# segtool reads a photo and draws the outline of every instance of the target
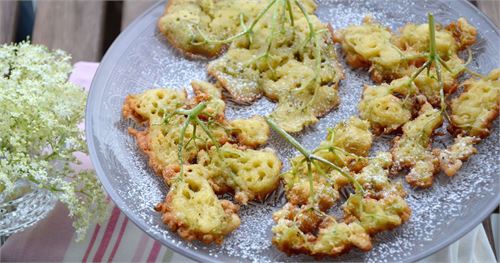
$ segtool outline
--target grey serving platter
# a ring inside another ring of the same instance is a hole
[[[277,193],[262,203],[253,203],[241,209],[242,225],[219,246],[184,242],[161,222],[160,215],[153,210],[154,205],[163,200],[169,190],[148,167],[146,157],[140,153],[133,139],[127,134],[127,128],[131,123],[121,117],[121,108],[126,96],[152,88],[165,87],[180,89],[189,87],[190,80],[207,80],[205,69],[207,61],[188,59],[170,47],[155,26],[163,11],[165,2],[160,2],[147,11],[126,29],[115,41],[104,57],[94,78],[88,98],[86,117],[87,140],[93,165],[105,189],[116,204],[135,224],[152,237],[177,252],[199,261],[208,262],[254,261],[259,262],[284,261],[311,261],[315,259],[307,256],[287,256],[273,247],[271,241],[272,213],[284,204],[283,196]],[[439,174],[434,186],[426,190],[411,189],[405,185],[409,194],[407,199],[413,211],[411,219],[398,229],[376,235],[373,239],[374,247],[370,252],[364,253],[354,250],[340,257],[323,259],[337,261],[395,261],[412,262],[432,254],[455,241],[479,224],[500,202],[500,179],[499,162],[500,150],[498,120],[494,124],[492,134],[478,146],[479,152],[468,161],[458,175],[451,178]],[[425,23],[427,12],[433,12],[437,22],[445,24],[462,16],[467,18],[479,31],[478,43],[473,47],[474,61],[469,67],[483,74],[500,65],[500,35],[498,29],[479,11],[466,0],[434,1],[415,0],[411,1],[383,0],[361,1],[351,0],[320,0],[317,14],[322,20],[331,23],[334,28],[341,28],[351,24],[359,24],[367,14],[395,30],[408,22]],[[365,71],[351,69],[344,64],[347,78],[340,85],[341,105],[312,126],[296,136],[307,147],[312,149],[325,137],[327,128],[357,113],[357,104],[361,96],[363,84],[371,83]],[[238,106],[228,101],[227,118],[248,117],[256,114],[267,115],[272,109],[274,104],[264,98],[249,106]],[[298,154],[274,133],[268,147],[275,148],[288,168],[288,158]],[[375,140],[375,150],[387,149],[391,137],[380,137]],[[451,139],[447,136],[440,136],[435,142],[435,146],[442,146]]]

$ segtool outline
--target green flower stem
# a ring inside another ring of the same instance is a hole
[[[436,54],[436,50],[435,31],[435,24],[433,15],[430,13],[428,13],[429,28],[430,34],[430,45],[429,50],[430,54],[429,55],[429,59],[434,61],[437,57]]]
[[[183,167],[184,165],[183,151],[184,149],[184,144],[185,134],[188,127],[190,123],[191,123],[195,120],[198,119],[198,115],[207,107],[206,103],[203,102],[199,104],[194,108],[189,110],[181,109],[176,110],[175,113],[183,115],[186,115],[187,117],[180,131],[179,138],[178,152],[178,156],[180,167],[180,171],[181,179],[184,171]]]
[[[200,27],[197,28],[200,35],[204,38],[204,42],[197,44],[203,44],[207,43],[214,44],[226,44],[231,42],[241,37],[241,36],[248,35],[249,35],[249,38],[253,32],[253,30],[256,25],[260,20],[267,12],[277,1],[278,0],[273,0],[269,2],[269,3],[258,15],[252,22],[251,25],[239,33],[228,38],[223,40],[212,40],[208,38],[203,34],[199,28]]]
[[[321,157],[317,156],[313,154],[307,150],[292,136],[285,131],[276,123],[271,118],[267,117],[265,119],[272,129],[276,132],[282,137],[303,155],[308,165],[308,172],[310,169],[310,164],[314,161],[318,161],[327,165],[331,167],[345,177],[354,185],[356,192],[360,193],[364,193],[364,190],[361,184],[351,176],[345,172],[339,167],[331,162]],[[311,177],[310,180],[311,193],[313,192],[312,183]]]
[[[197,117],[193,120],[195,120],[195,123],[199,125],[212,142],[217,149],[221,146],[220,145],[219,143],[212,134],[211,132],[204,122],[203,122]]]
[[[315,155],[311,155],[311,159],[314,160],[321,162],[330,166],[335,170],[337,171],[349,180],[354,185],[356,192],[359,192],[364,193],[364,190],[361,184],[350,175],[349,174],[344,172],[341,168],[329,161],[321,157]]]
[[[306,161],[311,161],[310,157],[311,153],[304,148],[294,137],[289,134],[278,125],[275,121],[268,117],[265,118],[267,122],[275,132],[276,132],[282,137],[285,139],[306,158]]]
[[[424,69],[427,69],[427,73],[429,76],[432,65],[434,67],[439,87],[440,103],[440,109],[441,113],[445,115],[446,119],[451,122],[451,121],[446,109],[447,107],[446,101],[446,97],[444,93],[444,84],[442,78],[441,66],[451,73],[453,74],[452,70],[448,66],[444,60],[440,57],[436,50],[435,25],[434,16],[430,13],[428,13],[429,29],[429,52],[427,61],[411,76],[410,80],[410,84],[414,82],[417,77],[422,73]]]
[[[228,165],[225,161],[221,149],[220,144],[217,140],[213,135],[206,123],[201,120],[199,116],[202,112],[207,106],[206,102],[202,102],[193,108],[188,110],[184,109],[179,109],[174,112],[174,114],[185,115],[187,117],[180,131],[179,137],[178,154],[180,169],[178,180],[182,180],[184,172],[184,166],[183,151],[185,147],[192,141],[196,144],[195,138],[196,136],[196,127],[199,126],[203,131],[211,142],[216,148],[216,151],[221,161],[222,169],[228,173],[235,184],[243,190],[248,190],[238,182],[237,175],[232,172]],[[189,124],[193,125],[193,136],[185,145],[184,143],[186,131]]]
[[[288,9],[288,11],[290,19],[290,23],[293,28],[294,26],[294,19],[293,12],[290,0],[285,0],[287,9]]]
[[[314,34],[314,27],[311,21],[307,12],[304,7],[300,2],[301,1],[294,0],[295,3],[299,8],[301,12],[304,16],[306,20],[308,25],[309,31],[308,37],[304,45],[304,46],[313,38]]]

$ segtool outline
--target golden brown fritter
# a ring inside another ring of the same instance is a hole
[[[475,149],[474,144],[479,143],[480,139],[476,137],[464,136],[459,135],[455,139],[453,144],[452,144],[445,149],[434,149],[433,153],[439,160],[440,166],[442,171],[448,176],[454,176],[462,166],[463,162],[467,160],[471,156],[477,152],[476,147]]]
[[[365,86],[363,93],[363,95],[358,107],[360,117],[365,120],[369,121],[375,134],[390,133],[398,129],[404,124],[410,120],[412,116],[412,96],[416,93],[417,87],[411,82],[409,77],[405,77],[393,81],[389,84],[382,84],[379,86]]]
[[[343,72],[338,62],[328,25],[321,23],[317,17],[313,15],[316,6],[309,4],[308,15],[315,30],[322,33],[314,33],[317,39],[311,37],[307,21],[297,6],[293,5],[292,9],[295,19],[294,27],[285,22],[283,30],[274,29],[273,17],[274,9],[266,14],[256,25],[251,43],[245,38],[241,38],[234,42],[223,56],[209,63],[208,70],[209,74],[216,78],[230,94],[233,100],[239,103],[250,103],[263,95],[279,103],[271,115],[284,130],[291,132],[298,132],[306,126],[316,123],[319,118],[338,105],[339,101],[337,89],[339,81],[343,78]],[[277,4],[271,8],[276,8],[277,12],[281,14],[281,5]]]
[[[166,5],[164,13],[160,18],[158,22],[158,29],[165,35],[167,39],[173,46],[184,54],[190,57],[203,57],[212,58],[221,55],[230,43],[223,40],[233,36],[243,30],[242,23],[249,24],[255,20],[258,15],[267,5],[268,1],[252,0],[172,0]],[[314,0],[302,0],[301,2],[306,10],[311,13],[317,8]]]
[[[364,188],[366,196],[376,199],[380,199],[389,195],[395,194],[404,197],[406,194],[401,183],[392,182],[389,178],[389,170],[392,166],[392,155],[387,152],[378,152],[375,157],[370,158],[367,165],[358,173],[353,174],[353,176]]]
[[[223,189],[227,187],[231,189],[235,192],[235,199],[240,203],[245,204],[249,201],[256,199],[263,200],[268,194],[276,189],[279,183],[279,174],[281,169],[282,163],[273,151],[269,149],[260,150],[246,149],[241,149],[234,145],[230,144],[226,144],[218,150],[214,146],[208,151],[200,151],[197,158],[197,162],[207,167],[210,175],[209,178],[217,178],[218,182],[218,187]]]
[[[238,141],[242,144],[254,148],[263,145],[268,141],[270,131],[268,125],[263,117],[257,115],[249,119],[238,119],[229,121],[232,131],[232,133],[236,136]]]
[[[440,110],[434,108],[428,103],[424,101],[417,118],[403,125],[403,136],[394,138],[393,146],[391,151],[394,163],[393,170],[396,172],[406,168],[411,170],[406,177],[407,182],[412,186],[426,188],[432,185],[434,176],[439,170],[439,161],[430,150],[432,133],[443,124],[443,118]]]
[[[341,167],[348,167],[354,170],[360,170],[365,163],[360,157],[367,156],[372,144],[372,135],[369,129],[369,124],[356,117],[352,117],[348,121],[337,124],[327,136],[326,140],[321,142],[318,148],[313,152],[317,155]],[[349,182],[337,171],[328,166],[319,163],[311,168],[314,192],[317,196],[317,200],[315,200],[322,211],[326,210],[332,206],[339,196],[338,189]],[[306,205],[310,197],[310,182],[307,173],[307,167],[303,157],[297,157],[292,160],[292,169],[282,174],[286,195],[289,202],[294,205]]]
[[[451,125],[448,129],[455,134],[461,134],[483,138],[489,136],[491,123],[496,119],[499,113],[500,101],[500,68],[494,70],[486,77],[482,79],[470,79],[464,82],[464,92],[458,97],[452,100],[450,105],[451,111]]]
[[[179,234],[183,238],[189,241],[198,240],[208,243],[215,242],[220,244],[225,236],[237,228],[240,224],[240,220],[237,214],[239,207],[226,200],[219,200],[215,194],[206,178],[196,172],[197,170],[187,171],[183,180],[178,180],[172,186],[164,202],[157,205],[155,209],[162,214],[162,220],[171,229]]]
[[[411,211],[404,198],[396,194],[391,194],[379,199],[375,199],[368,197],[363,197],[359,195],[351,195],[344,205],[344,217],[346,222],[358,222],[368,234],[374,234],[383,231],[387,231],[399,226],[408,220],[411,214]]]
[[[317,8],[314,0],[304,0],[300,2],[301,8],[297,2],[287,7],[280,2],[254,1],[172,0],[168,5],[158,24],[160,31],[164,33],[171,44],[189,56],[200,55],[211,58],[220,55],[227,47],[228,51],[218,59],[209,63],[208,71],[229,93],[233,101],[244,104],[249,103],[264,95],[278,103],[271,116],[287,131],[292,132],[300,131],[306,126],[316,123],[319,117],[323,116],[339,104],[338,91],[338,83],[343,77],[343,72],[337,60],[329,25],[321,23],[313,13]],[[250,34],[242,34],[249,26],[253,26]],[[293,18],[293,23],[287,20],[290,13]]]
[[[304,205],[308,203],[312,193],[311,192],[310,182],[312,179],[313,193],[317,196],[315,201],[318,205],[319,209],[325,211],[333,205],[339,199],[339,193],[336,184],[337,183],[330,170],[330,173],[319,167],[312,167],[312,178],[311,180],[309,178],[307,174],[307,165],[299,158],[292,160],[292,169],[282,174],[285,192],[288,202],[294,205]]]
[[[441,58],[447,60],[451,57],[455,56],[458,52],[467,48],[475,43],[477,33],[475,28],[469,24],[466,19],[462,17],[444,28],[438,24],[436,28],[436,50]],[[395,36],[392,41],[400,48],[404,50],[411,50],[420,53],[429,52],[429,24],[426,23],[417,25],[409,23],[400,29],[400,34]]]
[[[436,74],[435,67],[433,66],[429,74],[422,73],[415,78],[414,83],[418,89],[418,93],[424,95],[429,103],[436,107],[440,106],[441,99],[440,96],[440,86]],[[441,76],[443,83],[443,90],[445,95],[448,95],[454,93],[458,87],[458,77],[460,77],[463,72],[465,68],[464,62],[456,55],[452,55],[445,63],[452,72],[446,71],[448,70],[441,69]],[[413,73],[415,71],[415,67],[413,66],[409,68],[409,72]]]
[[[389,169],[392,164],[392,157],[390,153],[386,152],[379,152],[375,157],[370,159],[367,166],[364,167],[360,173],[354,174],[354,178],[362,185],[365,191],[363,196],[356,194],[351,195],[343,205],[344,211],[344,218],[346,222],[357,222],[370,234],[374,234],[383,231],[389,230],[399,226],[403,223],[408,220],[411,214],[411,210],[405,200],[406,194],[400,182],[392,182],[389,178]]]
[[[157,89],[149,90],[141,94],[127,96],[122,111],[125,118],[132,118],[141,123],[147,125],[147,128],[141,131],[129,127],[130,134],[135,137],[139,147],[148,157],[150,166],[154,170],[156,174],[162,176],[166,182],[180,169],[177,151],[178,151],[180,129],[186,118],[185,116],[173,114],[176,110],[183,108],[183,106],[192,104],[203,99],[207,102],[207,107],[204,112],[205,117],[214,115],[215,121],[211,128],[214,137],[221,144],[225,143],[231,139],[221,123],[214,124],[223,117],[224,103],[220,98],[220,93],[215,92],[216,88],[209,83],[193,82],[193,86],[196,94],[194,101],[188,100],[185,92],[178,91],[171,89]],[[195,158],[199,149],[207,148],[212,144],[203,130],[197,128],[196,133],[196,144],[191,144],[186,146],[183,152],[183,161],[188,163]],[[186,130],[185,139],[188,141],[194,137],[194,128],[190,124]]]
[[[406,194],[400,182],[391,182],[388,176],[392,163],[392,154],[387,152],[380,152],[374,157],[367,157],[372,144],[372,135],[369,128],[369,123],[356,117],[351,117],[348,121],[340,123],[330,130],[325,141],[321,142],[319,147],[312,152],[311,162],[306,162],[306,157],[296,157],[291,162],[292,168],[283,174],[286,195],[288,203],[281,209],[274,213],[273,218],[276,224],[273,228],[273,244],[279,249],[288,254],[308,254],[316,257],[331,256],[337,256],[355,247],[365,251],[372,249],[370,235],[398,227],[410,218],[411,210],[405,200]],[[339,198],[339,191],[349,189],[356,189],[356,193],[351,195],[343,205],[343,222],[337,222],[333,216],[325,213]],[[323,159],[334,164],[344,172],[342,173],[325,163],[314,161]],[[407,127],[409,134],[413,127]],[[431,104],[425,104],[431,109]]]
[[[158,28],[172,45],[183,53],[191,57],[196,56],[201,56],[209,58],[215,57],[221,54],[227,45],[223,43],[205,43],[204,36],[211,39],[216,40],[224,39],[233,35],[240,30],[240,14],[245,15],[241,18],[246,22],[253,20],[255,17],[265,5],[265,1],[229,0],[170,0],[165,8],[164,15],[158,20]]]
[[[379,83],[384,81],[389,82],[407,76],[413,75],[426,59],[429,47],[429,24],[408,24],[401,29],[399,34],[394,34],[387,28],[374,22],[369,18],[365,18],[363,25],[355,25],[336,31],[335,41],[341,43],[346,56],[347,63],[355,68],[367,67],[371,73],[372,79]],[[464,63],[458,56],[458,52],[474,44],[476,37],[476,30],[463,17],[445,28],[438,26],[436,32],[436,50],[451,71],[443,70],[442,75],[445,94],[453,93],[458,86],[457,79],[465,69]],[[440,102],[439,92],[440,88],[435,74],[435,70],[431,70],[429,75],[421,73],[415,80],[419,93],[425,95],[430,104],[438,106]]]
[[[390,153],[380,152],[375,158],[371,158],[361,172],[352,176],[364,187],[364,192],[351,195],[343,206],[344,214],[344,222],[340,223],[336,221],[334,217],[316,209],[313,204],[293,204],[289,198],[289,202],[272,216],[276,223],[273,229],[273,243],[281,250],[288,254],[303,253],[318,257],[339,255],[354,247],[366,251],[371,249],[371,235],[397,227],[408,220],[411,214],[411,210],[405,200],[406,193],[400,183],[391,182],[388,177],[389,171],[392,161]],[[342,186],[349,184],[345,182]]]
[[[368,252],[372,247],[370,237],[363,228],[358,223],[354,222],[349,224],[337,222],[333,216],[328,215],[314,211],[304,207],[300,208],[289,203],[285,207],[278,211],[272,216],[276,223],[273,229],[273,244],[283,251],[288,254],[298,254],[302,253],[311,255],[316,257],[331,256],[337,256],[355,247]]]
[[[358,171],[367,164],[363,158],[367,156],[371,147],[373,139],[373,136],[370,130],[369,122],[362,120],[357,117],[352,117],[347,121],[345,121],[338,124],[328,133],[326,140],[322,141],[319,146],[315,151],[315,154],[326,159],[331,162],[341,167],[345,166],[354,171]]]

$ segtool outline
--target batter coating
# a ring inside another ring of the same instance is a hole
[[[273,244],[282,251],[288,254],[308,254],[318,258],[326,256],[337,256],[348,251],[354,247],[358,248],[364,251],[368,251],[373,247],[370,238],[362,226],[355,222],[349,224],[337,222],[333,216],[328,215],[306,208],[300,208],[289,203],[273,215],[273,218],[277,224],[273,228]]]
[[[327,140],[323,141],[317,149],[308,154],[304,149],[282,132],[271,122],[271,126],[298,149],[303,155],[292,160],[292,168],[283,175],[288,203],[284,207],[273,214],[273,218],[276,224],[273,228],[273,244],[282,251],[288,254],[307,254],[319,258],[326,256],[337,256],[355,247],[366,252],[372,248],[371,235],[398,227],[409,219],[411,210],[405,200],[406,194],[401,183],[391,182],[388,177],[390,168],[392,164],[392,157],[390,153],[384,152],[379,153],[374,157],[366,157],[371,147],[372,135],[369,130],[369,124],[356,117],[352,117],[348,121],[339,124],[328,133]],[[350,195],[342,206],[344,211],[343,222],[338,222],[335,217],[325,212],[339,199],[339,190],[348,186],[354,188],[356,192]],[[362,165],[351,167],[351,172],[347,167],[346,157],[356,161],[363,160]],[[335,163],[327,166],[328,162]],[[306,160],[307,155],[310,161]]]
[[[369,129],[369,124],[356,117],[352,117],[348,121],[339,123],[329,132],[325,141],[322,141],[317,149],[312,151],[317,155],[341,167],[349,167],[354,170],[360,170],[362,166],[366,165],[362,157],[367,156],[372,143],[372,135]],[[317,196],[317,201],[320,210],[324,211],[331,207],[339,197],[338,189],[347,183],[346,179],[337,171],[329,167],[322,164],[318,164],[312,168],[313,189]],[[292,164],[292,169],[282,174],[287,200],[293,205],[305,205],[309,201],[310,193],[310,183],[307,174],[307,167],[303,157],[299,156],[291,160]]]
[[[180,237],[189,241],[195,240],[199,240],[205,243],[215,242],[220,244],[225,236],[237,228],[240,224],[240,220],[237,214],[239,207],[226,200],[219,200],[213,191],[209,183],[204,177],[194,171],[186,173],[184,180],[180,180],[172,186],[164,202],[157,205],[154,209],[162,214],[162,219],[165,224],[178,233]]]
[[[439,158],[440,166],[442,171],[448,176],[454,176],[459,170],[462,166],[463,162],[467,160],[471,156],[477,152],[477,149],[473,146],[481,140],[479,138],[467,136],[465,138],[460,135],[454,139],[454,143],[447,147],[447,149],[434,149],[433,154]]]
[[[414,96],[417,89],[417,87],[411,82],[409,77],[405,77],[393,81],[389,84],[382,84],[379,86],[365,86],[362,98],[358,106],[360,117],[365,120],[369,121],[375,134],[390,133],[399,129],[404,124],[410,120],[412,116],[413,107],[413,98],[409,96]]]
[[[346,56],[347,63],[354,68],[369,68],[373,80],[379,83],[387,82],[407,76],[412,76],[425,61],[429,47],[429,24],[408,24],[400,29],[400,34],[395,34],[385,27],[375,22],[367,16],[362,25],[354,25],[337,31],[335,35],[335,41],[341,43]],[[475,43],[477,32],[463,17],[444,28],[438,26],[436,30],[436,51],[446,64],[449,69],[441,71],[445,94],[452,94],[458,86],[457,79],[463,72],[466,64],[458,57],[458,52],[467,48]],[[425,95],[429,103],[436,106],[440,103],[439,93],[440,89],[434,69],[428,74],[420,74],[414,81],[420,94]]]
[[[396,172],[406,168],[411,170],[406,177],[407,182],[411,185],[415,187],[427,188],[432,186],[434,176],[439,170],[439,160],[434,156],[430,150],[431,144],[431,138],[434,131],[442,125],[443,118],[440,110],[434,108],[422,98],[422,105],[418,117],[410,121],[403,125],[403,136],[394,138],[393,146],[391,150],[394,162],[393,171]]]
[[[450,104],[452,125],[448,129],[455,134],[461,134],[483,138],[489,136],[491,123],[498,117],[500,104],[500,69],[496,69],[491,71],[489,75],[482,79],[470,79],[464,82],[464,92],[458,97],[452,100]]]
[[[203,43],[204,36],[216,39],[223,39],[237,33],[240,27],[240,14],[246,14],[241,18],[245,21],[252,20],[264,6],[264,1],[222,0],[213,1],[211,0],[171,0],[166,7],[164,14],[158,21],[158,28],[172,45],[186,55],[192,57],[202,56],[203,57],[212,58],[222,54],[227,45],[226,43]]]

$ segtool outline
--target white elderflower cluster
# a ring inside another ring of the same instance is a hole
[[[24,42],[19,44],[0,46],[0,192],[8,193],[13,190],[14,182],[21,180],[27,180],[42,188],[48,189],[63,203],[67,206],[74,221],[73,225],[77,232],[77,239],[83,239],[87,229],[93,220],[102,218],[106,209],[105,195],[99,182],[92,171],[75,172],[70,166],[79,162],[74,156],[74,152],[87,152],[83,132],[76,126],[83,120],[86,95],[83,89],[67,81],[72,68],[69,55],[62,51],[50,51],[45,47]]]

